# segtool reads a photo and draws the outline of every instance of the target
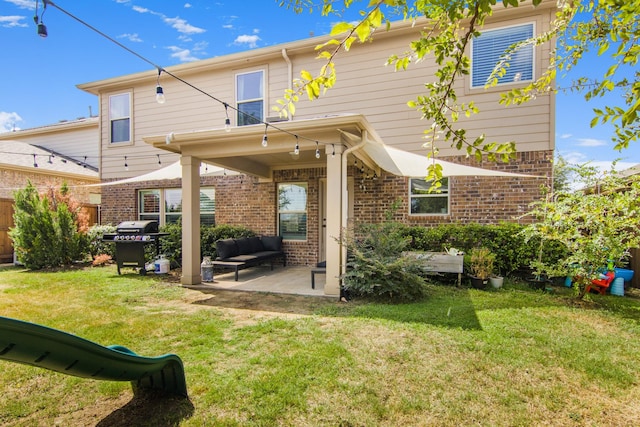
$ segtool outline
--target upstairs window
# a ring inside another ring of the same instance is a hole
[[[131,114],[130,95],[128,92],[123,94],[109,96],[109,109],[110,131],[110,143],[116,143],[131,142]]]
[[[410,215],[445,215],[449,214],[449,187],[448,178],[442,178],[441,182],[441,186],[438,190],[430,191],[432,182],[428,181],[423,178],[410,178]]]
[[[238,112],[237,115],[237,125],[242,126],[256,124],[264,122],[264,71],[257,71],[255,72],[236,74],[236,96]]]
[[[482,31],[480,36],[472,40],[472,64],[471,87],[476,88],[485,86],[489,77],[497,64],[503,59],[508,48],[516,43],[532,38],[534,34],[534,23],[527,24]],[[526,45],[511,53],[506,60],[509,66],[505,75],[498,78],[498,84],[514,83],[520,81],[532,81],[534,72],[534,45]]]
[[[307,236],[307,183],[283,183],[278,185],[278,219],[279,235],[286,240],[306,240]]]

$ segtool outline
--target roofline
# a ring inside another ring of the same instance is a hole
[[[97,127],[99,124],[99,116],[92,116],[92,117],[66,121],[61,121],[57,123],[31,128],[24,129],[8,132],[4,132],[0,133],[0,140],[10,140],[17,139],[21,137],[57,132],[66,131],[72,129],[80,129],[92,127]]]

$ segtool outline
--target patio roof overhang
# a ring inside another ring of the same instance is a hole
[[[262,141],[265,131],[265,124],[235,127],[228,132],[221,128],[174,133],[144,137],[144,141],[157,148],[188,156],[192,156],[220,167],[259,177],[264,180],[272,180],[274,170],[284,169],[326,167],[326,155],[331,155],[335,146],[340,144],[347,148],[357,145],[363,140],[383,143],[373,128],[363,115],[349,114],[328,117],[294,120],[271,123],[267,126],[268,146],[262,147]],[[365,165],[379,174],[380,170],[375,161],[363,150],[357,150],[352,153]],[[299,155],[294,154],[296,139],[298,134]],[[316,147],[321,150],[321,157],[316,159]]]

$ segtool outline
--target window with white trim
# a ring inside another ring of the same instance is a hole
[[[126,143],[131,142],[131,122],[132,124],[131,115],[130,93],[125,93],[123,94],[113,95],[109,96],[109,110],[110,132],[110,143]]]
[[[167,189],[146,189],[138,190],[138,219],[158,221],[159,225],[163,225],[178,222],[182,215],[183,210],[182,201],[182,190],[178,188],[169,188]],[[200,219],[201,225],[215,225],[215,191],[213,187],[200,187]]]
[[[472,61],[471,88],[485,87],[489,77],[498,63],[502,60],[506,61],[509,65],[504,76],[498,77],[498,84],[512,83],[522,81],[532,81],[534,76],[534,44],[527,44],[510,53],[510,58],[505,58],[506,51],[514,44],[532,38],[534,34],[534,23],[525,24],[488,30],[484,30],[480,36],[472,39]]]
[[[280,183],[278,186],[278,233],[286,240],[307,240],[307,198],[308,192],[307,183]]]
[[[441,179],[441,187],[436,190],[431,190],[432,181],[428,181],[423,178],[410,178],[410,215],[445,215],[449,214],[449,183],[446,177]]]
[[[237,125],[242,126],[256,124],[264,122],[264,72],[262,70],[253,72],[236,74],[236,84],[237,118]]]

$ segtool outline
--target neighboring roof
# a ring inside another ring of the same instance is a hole
[[[10,132],[0,132],[0,140],[13,140],[22,137],[35,135],[45,133],[64,131],[71,129],[79,129],[87,127],[97,126],[99,123],[99,116],[93,116],[88,118],[79,118],[75,120],[66,120],[53,124],[36,127],[32,128],[22,129]]]
[[[63,176],[79,179],[99,180],[99,176],[97,171],[90,167],[86,167],[71,160],[45,149],[33,145],[18,141],[8,140],[10,141],[0,141],[0,168],[20,170],[35,173]]]
[[[619,173],[620,176],[625,177],[636,175],[640,174],[640,164],[637,164],[627,169],[620,172]]]

